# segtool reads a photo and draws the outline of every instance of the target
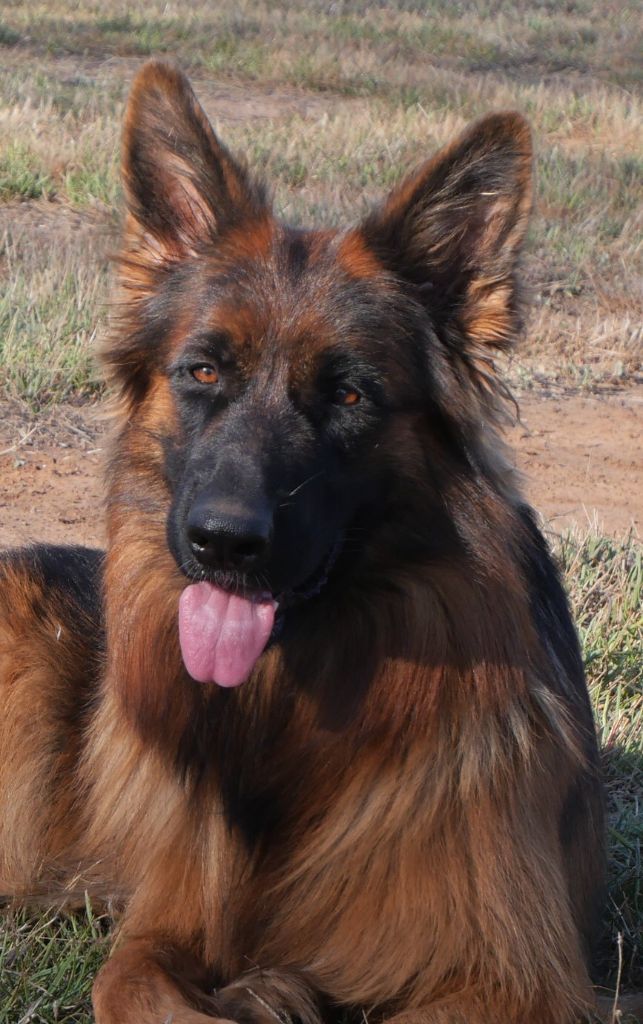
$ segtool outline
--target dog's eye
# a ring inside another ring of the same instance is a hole
[[[215,368],[210,365],[205,364],[193,367],[190,370],[192,377],[201,384],[210,385],[218,383],[219,379],[219,376]]]
[[[346,406],[353,406],[359,403],[361,399],[360,393],[355,389],[348,387],[338,387],[335,391],[333,398],[333,400],[336,404]]]

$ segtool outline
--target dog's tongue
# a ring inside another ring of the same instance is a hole
[[[179,603],[179,631],[182,656],[189,674],[199,682],[214,682],[223,687],[235,687],[246,680],[263,650],[272,632],[277,604],[272,598],[254,600],[232,594],[208,582],[202,582],[185,587]]]

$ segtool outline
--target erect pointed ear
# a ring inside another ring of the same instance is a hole
[[[122,159],[122,176],[128,213],[125,231],[127,240],[156,260],[177,258],[197,251],[203,243],[243,220],[265,211],[265,198],[262,190],[252,185],[246,170],[236,162],[214,133],[185,76],[171,64],[153,60],[145,65],[134,81],[125,116]]]
[[[530,132],[526,121],[518,113],[500,113],[483,118],[396,188],[381,207],[369,217],[362,229],[389,269],[412,284],[450,348],[472,348],[479,353],[482,346],[507,347],[520,325],[516,275],[517,259],[526,230],[531,204],[532,152]]]

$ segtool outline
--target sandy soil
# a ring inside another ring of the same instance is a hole
[[[103,543],[102,467],[105,424],[98,406],[72,407],[63,406],[48,414],[35,418],[26,416],[23,407],[9,402],[0,402],[0,547],[36,540],[95,545]]]
[[[643,531],[643,386],[619,393],[592,397],[564,394],[557,398],[528,396],[520,400],[521,423],[510,432],[509,437],[515,449],[517,465],[524,474],[526,494],[531,502],[557,531],[576,523],[581,529],[593,523],[608,533],[621,534],[633,527],[640,535]]]
[[[524,474],[527,496],[557,531],[574,523],[583,528],[594,522],[608,533],[621,534],[634,527],[640,534],[643,522],[643,387],[608,396],[565,395],[559,398],[531,394],[520,399],[521,421],[508,435],[516,450],[516,463]],[[101,406],[61,407],[36,419],[25,416],[23,407],[6,402],[0,404],[0,547],[35,539],[100,545],[103,541],[102,470],[106,432]]]

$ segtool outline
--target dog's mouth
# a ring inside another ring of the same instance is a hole
[[[276,595],[253,586],[247,579],[225,573],[216,574],[214,581],[204,580],[189,584],[182,593],[179,604],[179,636],[183,660],[189,674],[198,682],[215,683],[223,687],[236,687],[246,680],[269,642],[276,637],[283,623],[283,616],[289,608],[317,596],[325,585],[341,549],[341,540],[338,540],[315,572],[299,586]]]

